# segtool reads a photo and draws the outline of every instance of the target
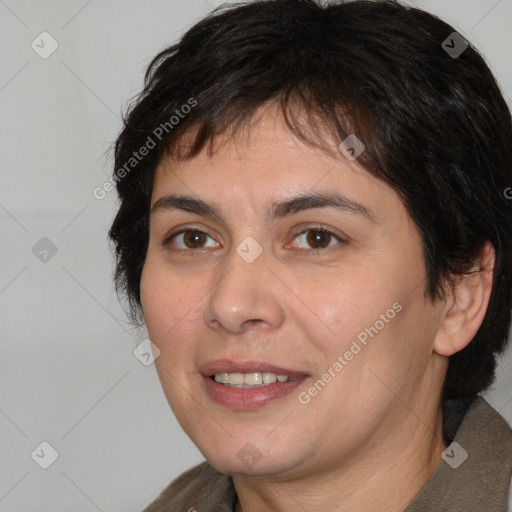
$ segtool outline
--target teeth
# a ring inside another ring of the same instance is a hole
[[[215,374],[214,378],[216,382],[224,384],[230,387],[248,388],[255,387],[262,387],[276,382],[277,381],[282,383],[292,379],[285,375],[278,375],[274,373],[266,372],[261,373],[259,372],[254,372],[252,373],[223,373]]]
[[[262,374],[260,373],[249,373],[243,375],[243,382],[241,383],[248,385],[261,385],[262,383]]]
[[[271,384],[277,381],[277,375],[273,373],[263,373],[263,377],[262,375],[264,385],[265,384]]]

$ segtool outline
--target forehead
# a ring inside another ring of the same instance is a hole
[[[274,108],[268,108],[255,114],[253,121],[234,134],[219,135],[215,138],[212,156],[207,150],[207,146],[196,156],[187,160],[179,160],[165,157],[156,168],[151,205],[166,194],[180,194],[209,200],[227,209],[230,205],[235,206],[238,214],[257,204],[268,207],[278,201],[310,192],[315,193],[337,192],[360,203],[373,204],[379,209],[391,211],[401,207],[402,203],[396,192],[387,184],[371,174],[355,161],[349,161],[338,148],[335,139],[326,132],[324,143],[333,153],[334,157],[323,150],[312,146],[298,139],[287,126],[281,114]],[[191,132],[182,139],[181,144],[190,143],[196,133]]]

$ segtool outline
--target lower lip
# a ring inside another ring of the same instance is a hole
[[[260,387],[250,388],[232,388],[219,383],[210,377],[202,376],[204,382],[208,393],[212,399],[225,406],[232,408],[247,410],[253,410],[261,408],[270,402],[279,398],[286,396],[303,383],[308,377],[304,376],[292,381],[280,383],[275,383]]]

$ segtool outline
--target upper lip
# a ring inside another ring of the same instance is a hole
[[[226,359],[220,359],[216,360],[212,360],[200,366],[199,370],[201,374],[208,377],[220,373],[243,373],[262,372],[274,373],[278,375],[285,375],[289,377],[300,377],[309,375],[305,372],[286,368],[270,363],[263,361],[242,361],[237,362]]]

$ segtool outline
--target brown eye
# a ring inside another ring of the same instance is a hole
[[[331,233],[324,231],[318,231],[310,230],[306,238],[307,242],[311,247],[316,249],[328,247],[331,241],[332,237]]]
[[[317,229],[308,229],[300,232],[295,235],[296,245],[299,249],[320,250],[326,249],[334,245],[345,243],[340,237],[328,230],[316,228]]]
[[[183,231],[173,234],[169,241],[174,247],[180,250],[187,250],[202,249],[208,247],[217,247],[218,245],[211,237],[211,236],[204,232],[199,230],[183,230]]]
[[[183,241],[185,245],[189,248],[194,249],[202,246],[205,242],[207,237],[204,233],[196,231],[189,231],[183,234]]]

